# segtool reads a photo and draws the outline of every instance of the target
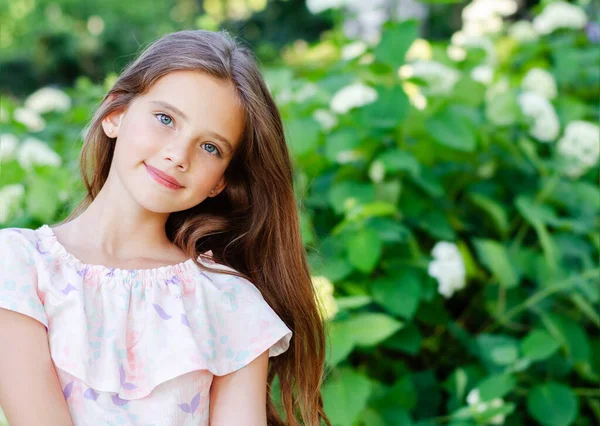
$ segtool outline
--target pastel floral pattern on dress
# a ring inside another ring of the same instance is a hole
[[[209,426],[210,389],[214,376],[234,373],[265,351],[274,357],[289,349],[292,332],[265,301],[261,293],[250,281],[223,273],[202,271],[192,259],[175,265],[149,269],[121,269],[84,263],[66,251],[47,224],[35,230],[7,228],[0,230],[0,306],[32,317],[47,326],[50,351],[67,405],[75,426],[102,425],[154,426]],[[231,268],[214,261],[209,250],[195,260],[219,270],[232,272]]]

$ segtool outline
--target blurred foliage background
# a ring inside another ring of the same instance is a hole
[[[600,424],[599,170],[600,142],[600,4],[594,1],[446,0],[285,0],[178,0],[145,2],[49,0],[0,0],[1,94],[0,111],[0,227],[34,227],[63,219],[82,195],[77,162],[83,128],[116,75],[144,45],[170,31],[187,28],[227,29],[254,48],[284,118],[288,142],[296,166],[295,182],[305,244],[329,329],[328,371],[323,390],[326,410],[335,426],[439,425],[588,426]]]

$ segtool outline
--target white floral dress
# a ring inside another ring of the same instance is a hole
[[[239,370],[268,349],[270,356],[277,356],[288,349],[292,332],[266,302],[258,289],[247,280],[220,273],[204,273],[191,259],[182,263],[151,269],[126,270],[82,263],[61,245],[50,226],[43,225],[37,229],[7,228],[0,230],[0,307],[32,317],[47,327],[50,351],[75,426],[125,425],[140,426],[203,426],[209,423],[209,393],[214,374],[220,376]],[[198,261],[221,270],[232,269],[211,260],[212,252],[208,250]]]

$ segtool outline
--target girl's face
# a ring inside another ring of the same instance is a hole
[[[241,141],[244,125],[244,112],[231,83],[225,83],[200,72],[188,71],[174,71],[159,79],[148,92],[135,98],[125,110],[112,113],[103,120],[102,125],[106,134],[117,139],[109,176],[119,180],[127,192],[143,207],[157,213],[169,213],[188,209],[201,203],[207,196],[214,197],[227,186],[223,175]],[[179,184],[169,184],[159,177],[161,171]]]

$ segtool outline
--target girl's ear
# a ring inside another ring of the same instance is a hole
[[[105,117],[102,121],[102,126],[105,133],[109,138],[117,138],[119,129],[121,124],[122,118],[124,114],[122,111],[114,111]]]
[[[226,183],[225,178],[223,175],[217,184],[214,188],[213,188],[209,194],[209,197],[214,197],[216,196],[226,188]]]

